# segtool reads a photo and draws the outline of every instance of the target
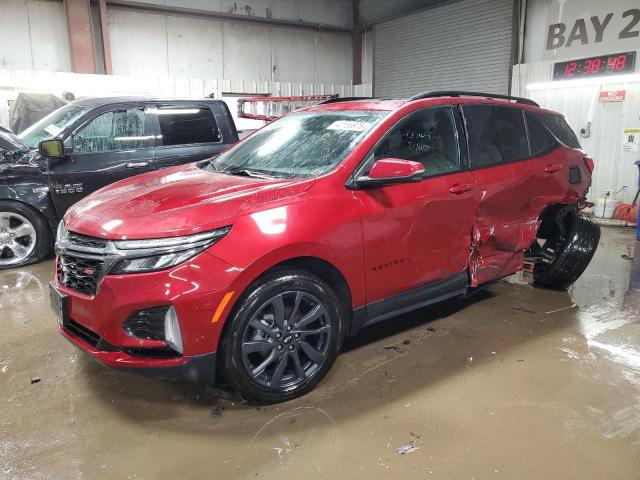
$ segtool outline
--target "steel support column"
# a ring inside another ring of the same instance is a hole
[[[363,28],[360,21],[359,6],[359,0],[352,0],[353,12],[353,26],[354,26],[352,35],[353,65],[353,84],[356,85],[362,84],[362,48]]]
[[[71,62],[73,72],[78,73],[96,74],[96,63],[91,23],[91,19],[90,4],[89,0],[64,0],[64,5],[67,21]]]

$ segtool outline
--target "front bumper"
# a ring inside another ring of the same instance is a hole
[[[141,374],[164,380],[178,381],[201,386],[214,386],[216,377],[216,352],[193,356],[168,359],[151,359],[132,356],[121,350],[100,350],[94,347],[61,325],[59,325],[61,333],[72,343],[106,366],[113,367],[133,373]]]
[[[55,289],[68,297],[65,303],[65,323],[59,325],[61,332],[71,343],[84,350],[105,365],[174,380],[180,380],[202,385],[212,385],[215,377],[215,356],[223,326],[231,301],[222,316],[217,316],[214,322],[214,313],[240,271],[204,251],[184,264],[165,271],[125,275],[107,275],[101,281],[96,295],[88,296],[65,287],[56,280],[52,282]],[[184,354],[170,351],[164,341],[135,338],[128,334],[121,326],[136,311],[154,307],[173,305],[178,315],[184,347]]]

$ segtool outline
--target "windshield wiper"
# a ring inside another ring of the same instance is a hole
[[[243,176],[257,178],[268,179],[272,179],[277,178],[271,175],[266,174],[261,171],[259,171],[243,168],[219,170],[221,174],[222,173],[239,176]]]

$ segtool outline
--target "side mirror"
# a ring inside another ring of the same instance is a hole
[[[355,181],[356,186],[362,188],[389,185],[400,183],[405,183],[420,182],[424,177],[425,169],[422,163],[408,160],[392,158],[384,158],[376,161],[370,170],[368,175],[359,177]]]
[[[65,149],[63,141],[58,139],[51,139],[39,142],[39,151],[41,155],[47,158],[63,158],[65,155]]]

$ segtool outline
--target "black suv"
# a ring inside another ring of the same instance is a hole
[[[238,140],[238,133],[228,108],[224,102],[212,99],[192,100],[172,100],[148,98],[123,97],[119,98],[93,98],[72,102],[55,111],[18,135],[19,145],[14,136],[0,152],[0,270],[40,261],[52,251],[53,235],[59,221],[70,206],[93,191],[121,179],[157,169],[193,162],[214,156]]]

